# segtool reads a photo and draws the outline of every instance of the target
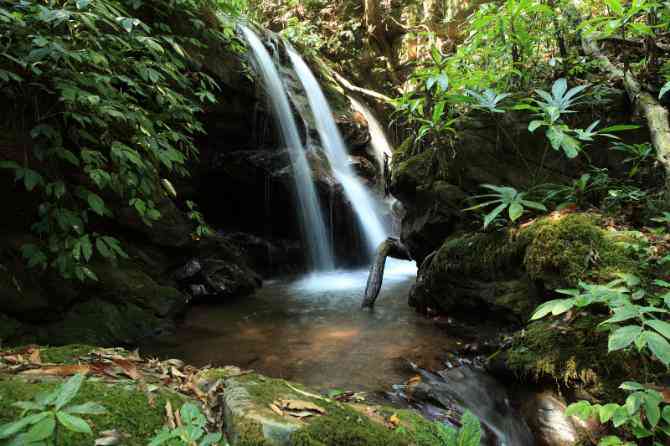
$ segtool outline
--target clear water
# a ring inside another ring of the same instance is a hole
[[[318,270],[330,270],[334,269],[333,251],[326,230],[322,214],[311,173],[302,142],[286,92],[280,76],[272,58],[259,37],[250,29],[241,24],[241,29],[255,60],[257,69],[262,78],[275,114],[279,122],[284,142],[288,147],[294,172],[295,188],[299,202],[298,211],[300,215],[302,233],[311,262],[314,268]]]
[[[348,153],[342,137],[336,124],[328,102],[318,82],[310,69],[303,59],[294,49],[287,45],[287,50],[295,70],[302,83],[309,100],[310,106],[315,118],[316,127],[330,162],[333,173],[342,186],[345,194],[353,209],[365,237],[370,255],[374,253],[379,245],[386,239],[388,232],[382,223],[379,205],[361,182],[354,174],[349,162]]]
[[[320,389],[335,388],[362,391],[388,390],[394,384],[402,382],[414,373],[407,367],[407,360],[422,365],[440,364],[446,351],[455,346],[438,327],[419,315],[407,305],[407,296],[417,271],[413,263],[388,259],[384,283],[374,311],[362,310],[360,306],[368,271],[362,270],[315,273],[303,277],[269,282],[253,296],[233,300],[214,306],[201,306],[192,308],[177,332],[142,347],[143,354],[157,355],[164,358],[177,357],[197,366],[212,365],[234,365],[255,370],[266,375],[294,380]]]

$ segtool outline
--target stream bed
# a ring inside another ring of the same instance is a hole
[[[175,334],[152,340],[142,347],[143,354],[180,358],[196,366],[211,365],[215,366],[232,365],[254,370],[267,375],[296,381],[321,389],[337,388],[370,392],[388,390],[392,384],[402,382],[414,374],[407,364],[411,361],[423,366],[440,361],[448,349],[455,346],[457,341],[449,341],[444,332],[429,320],[417,314],[407,303],[407,296],[416,276],[415,263],[388,259],[382,292],[374,310],[362,310],[360,306],[368,274],[368,269],[313,274],[297,278],[268,281],[254,295],[214,305],[199,305],[191,309]]]

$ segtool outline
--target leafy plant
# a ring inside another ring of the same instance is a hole
[[[556,292],[570,297],[552,300],[540,305],[530,319],[537,320],[549,315],[560,315],[574,308],[582,308],[597,304],[603,304],[609,307],[612,316],[600,324],[610,330],[608,348],[610,352],[629,348],[632,344],[639,351],[647,350],[666,366],[670,366],[670,324],[665,320],[670,312],[670,284],[663,281],[655,281],[656,285],[667,290],[662,294],[651,293],[641,287],[641,282],[638,277],[628,274],[620,274],[620,278],[604,285],[580,282],[578,289],[561,289]]]
[[[626,391],[631,392],[622,406],[616,403],[598,404],[592,404],[587,401],[581,401],[569,405],[565,412],[567,416],[576,416],[585,421],[592,417],[596,417],[603,424],[611,422],[614,428],[627,428],[638,439],[663,437],[666,441],[670,434],[670,405],[664,403],[663,395],[657,391],[646,387],[636,382],[629,381],[623,383],[620,388]],[[615,446],[636,445],[617,436],[610,435],[600,440],[598,446]],[[662,443],[653,443],[657,446]]]
[[[497,94],[494,90],[487,89],[480,93],[471,90],[467,90],[467,94],[476,99],[475,107],[480,108],[487,111],[491,113],[504,113],[505,111],[497,107],[502,100],[512,95],[509,93]]]
[[[207,420],[200,410],[195,404],[189,403],[184,403],[179,411],[179,418],[182,424],[172,429],[166,426],[160,431],[156,435],[149,444],[149,446],[157,446],[168,443],[172,445],[197,446],[211,446],[222,442],[222,433],[207,433],[206,428]],[[228,444],[223,440],[223,446]]]
[[[579,27],[587,30],[587,32],[594,33],[600,38],[606,38],[618,33],[622,38],[633,37],[644,37],[653,36],[653,28],[639,19],[644,15],[648,13],[658,6],[659,2],[652,0],[633,0],[629,2],[621,0],[604,0],[611,14],[607,15],[598,15],[583,24]]]
[[[651,143],[633,144],[627,144],[622,142],[618,142],[613,145],[612,150],[621,152],[627,156],[623,161],[625,163],[632,164],[632,168],[628,172],[628,177],[633,177],[638,174],[643,166],[651,162],[655,157],[655,151],[654,147]]]
[[[22,401],[12,404],[23,410],[19,420],[0,426],[0,440],[13,438],[7,446],[37,446],[59,444],[58,429],[61,427],[73,432],[91,435],[93,434],[88,423],[76,415],[98,415],[106,413],[105,407],[93,402],[76,405],[69,404],[79,391],[85,378],[81,373],[69,379],[53,392],[38,395],[31,401]]]
[[[498,205],[484,217],[484,226],[485,228],[506,209],[508,210],[508,218],[513,222],[522,216],[527,208],[543,211],[547,210],[543,204],[525,199],[526,193],[518,191],[511,187],[504,187],[485,184],[481,186],[491,190],[495,193],[479,195],[472,198],[479,199],[484,198],[488,200],[464,210],[469,211],[479,209],[494,205]]]
[[[188,216],[196,225],[195,229],[192,236],[195,239],[199,239],[206,236],[210,235],[212,232],[208,225],[206,223],[203,214],[197,210],[197,205],[192,201],[188,200],[186,203],[189,210]]]
[[[587,197],[590,195],[596,195],[603,191],[607,186],[610,180],[608,175],[606,169],[593,169],[593,173],[586,173],[582,175],[578,179],[574,180],[569,184],[546,184],[538,186],[537,190],[544,194],[542,200],[545,203],[556,203],[556,208],[560,210],[572,205],[582,207],[587,204]]]
[[[441,425],[441,431],[444,443],[443,446],[479,446],[481,437],[481,426],[478,418],[468,411],[465,411],[461,419],[461,426],[459,430]]]
[[[16,181],[41,200],[33,230],[39,243],[24,245],[22,252],[30,267],[53,268],[67,279],[97,279],[88,264],[96,255],[112,261],[126,256],[119,240],[95,229],[106,227],[102,222],[115,218],[116,209],[131,208],[147,226],[161,217],[157,205],[162,193],[159,179],[163,170],[186,176],[185,162],[198,154],[193,137],[204,131],[198,114],[202,105],[216,100],[217,84],[209,75],[193,68],[188,52],[201,50],[207,42],[219,42],[233,49],[237,48],[231,24],[205,26],[202,10],[219,11],[222,4],[229,14],[240,1],[186,0],[168,3],[154,0],[62,0],[52,2],[3,2],[0,6],[0,53],[3,57],[0,66],[0,97],[7,106],[4,111],[10,127],[10,138],[28,136],[30,143],[22,153],[6,152],[0,158],[0,168],[12,171]],[[178,17],[189,26],[176,28],[169,24],[170,17]],[[145,16],[151,18],[151,23],[142,21]]]

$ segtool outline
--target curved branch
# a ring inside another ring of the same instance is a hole
[[[362,308],[373,307],[380,292],[384,273],[386,258],[389,257],[406,260],[412,260],[408,250],[398,238],[389,237],[379,246],[373,263],[371,267],[366,287],[362,304]]]

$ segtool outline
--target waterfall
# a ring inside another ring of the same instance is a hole
[[[368,123],[368,128],[371,139],[370,141],[381,172],[384,168],[385,156],[392,159],[393,150],[384,130],[382,126],[372,111],[369,107],[352,96],[348,96],[354,110],[362,114]]]
[[[263,79],[274,111],[279,121],[283,141],[288,147],[294,173],[295,187],[299,203],[298,208],[300,216],[303,238],[307,247],[312,265],[318,270],[332,270],[334,266],[332,247],[328,237],[308,162],[290,104],[283,83],[273,60],[259,37],[250,28],[240,25],[242,32],[252,52],[259,73]]]
[[[315,118],[316,127],[326,152],[334,175],[343,187],[344,192],[352,207],[365,236],[368,249],[370,254],[374,253],[379,245],[387,238],[387,232],[383,225],[372,196],[354,173],[350,166],[347,152],[344,142],[334,119],[331,109],[319,84],[314,75],[303,59],[294,49],[287,45],[287,49],[290,59],[307,95],[309,103]]]

